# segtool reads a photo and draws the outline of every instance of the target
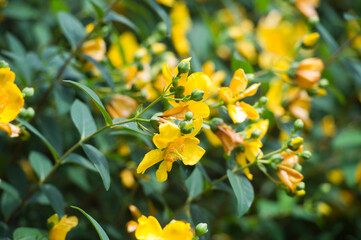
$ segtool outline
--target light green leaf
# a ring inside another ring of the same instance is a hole
[[[344,129],[334,138],[332,143],[333,147],[341,149],[346,148],[361,147],[361,130],[357,129]]]
[[[93,171],[97,171],[97,170],[92,163],[91,163],[86,159],[80,155],[79,155],[75,153],[71,153],[65,158],[64,163],[71,163],[79,165]]]
[[[58,16],[58,21],[61,28],[65,36],[73,48],[77,47],[77,46],[82,40],[85,37],[86,33],[84,27],[81,22],[72,15],[66,12],[59,12],[57,18]]]
[[[113,119],[113,125],[119,124],[119,128],[117,125],[117,129],[120,130],[129,130],[134,132],[139,133],[143,135],[152,136],[151,134],[142,130],[140,130],[135,122],[131,122],[120,124],[123,120],[124,121],[129,119],[121,118],[117,118]]]
[[[106,82],[111,88],[114,92],[114,82],[112,77],[109,72],[107,68],[99,62],[89,56],[85,54],[81,54],[84,58],[90,62],[99,70],[101,74],[104,78]]]
[[[50,5],[52,9],[55,13],[62,11],[67,12],[69,11],[69,8],[65,2],[61,0],[51,0],[50,3]]]
[[[252,65],[245,59],[241,56],[240,56],[238,52],[236,52],[232,55],[231,62],[231,67],[233,72],[234,72],[240,68],[244,70],[246,74],[247,73],[254,73],[254,71]]]
[[[100,19],[104,16],[104,12],[102,8],[93,0],[90,0],[90,3],[93,7],[97,15],[98,19]]]
[[[71,208],[73,208],[79,211],[84,214],[87,218],[92,224],[96,230],[101,240],[109,240],[109,238],[106,233],[96,220],[93,218],[83,210],[75,206],[71,206]]]
[[[13,234],[13,240],[35,240],[33,239],[39,240],[43,240],[47,239],[46,235],[46,231],[45,231],[41,229],[24,227],[20,227],[15,230]]]
[[[254,191],[252,186],[248,179],[244,176],[240,176],[234,173],[230,170],[227,170],[227,175],[230,182],[233,190],[237,199],[238,205],[238,212],[239,216],[241,216],[245,214],[249,209],[254,199]]]
[[[193,199],[195,197],[203,191],[203,179],[201,171],[196,167],[192,173],[185,181],[186,186],[188,191],[188,197],[189,199]]]
[[[43,141],[50,151],[53,157],[57,160],[59,156],[56,150],[55,149],[45,137],[36,129],[30,124],[27,122],[19,118],[16,118],[16,120],[22,124],[30,131],[37,136]]]
[[[61,218],[64,216],[65,212],[64,207],[65,205],[63,197],[60,191],[54,186],[50,184],[42,184],[40,187],[40,188],[43,193],[48,199],[54,211],[58,214],[59,218]]]
[[[111,11],[106,15],[105,20],[106,21],[115,21],[123,24],[127,26],[136,32],[139,30],[135,24],[127,18],[123,16],[122,16],[117,13],[113,11]]]
[[[100,175],[103,181],[104,186],[106,190],[108,190],[110,186],[110,178],[108,162],[104,156],[98,149],[91,145],[87,144],[82,144],[82,147],[88,158],[92,161]]]
[[[79,132],[81,136],[81,140],[93,134],[97,130],[95,122],[88,107],[85,104],[78,100],[75,100],[71,108],[71,116],[72,120]]]
[[[104,118],[107,123],[107,124],[111,125],[112,124],[112,120],[101,101],[94,91],[82,84],[72,81],[68,80],[64,80],[64,82],[72,84],[76,86],[85,92],[92,100],[96,105],[103,115]]]
[[[47,157],[40,153],[35,151],[33,151],[30,153],[29,160],[31,165],[33,169],[41,181],[45,179],[48,174],[51,170],[52,168],[52,164],[50,160]]]

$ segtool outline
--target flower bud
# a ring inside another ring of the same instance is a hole
[[[326,78],[322,78],[319,82],[319,86],[323,88],[327,88],[329,86],[329,82]]]
[[[178,83],[179,77],[175,76],[172,81],[172,83],[173,87],[177,88],[178,87]]]
[[[33,96],[34,94],[34,89],[32,88],[27,87],[23,89],[22,92],[24,98],[29,98]]]
[[[253,130],[251,134],[251,138],[257,139],[258,138],[259,138],[262,133],[260,129],[256,129],[254,130]]]
[[[302,47],[306,48],[310,48],[314,47],[317,43],[320,37],[319,33],[315,32],[308,34],[303,38],[302,43]]]
[[[300,155],[303,159],[307,160],[311,158],[312,157],[312,153],[311,152],[306,150],[307,151],[302,152]]]
[[[183,94],[185,90],[186,89],[182,86],[178,86],[175,91],[175,95],[174,93],[175,98],[183,98],[184,96]]]
[[[297,131],[303,129],[304,125],[303,121],[301,119],[297,119],[294,123],[294,130]]]
[[[219,118],[214,118],[210,121],[216,125],[219,125],[223,123],[223,119]]]
[[[295,77],[295,82],[300,86],[306,89],[310,89],[311,88],[320,80],[321,74],[324,68],[324,65],[321,59],[317,58],[309,58],[302,60],[299,64],[297,69],[294,73]]]
[[[192,91],[191,96],[191,100],[197,101],[201,101],[202,100],[204,95],[204,91],[201,91],[197,89],[196,89]]]
[[[157,113],[153,115],[150,120],[150,123],[153,128],[153,129],[158,130],[159,130],[159,116],[163,115],[161,114],[163,113]]]
[[[0,68],[8,68],[9,66],[9,65],[6,61],[2,60],[0,62]]]
[[[140,71],[144,70],[144,66],[141,62],[137,62],[137,69]]]
[[[206,234],[208,231],[207,224],[205,223],[199,223],[196,227],[195,229],[197,237],[198,236],[200,236]]]
[[[302,166],[301,165],[297,163],[294,167],[295,170],[299,172],[303,171],[302,170]]]
[[[178,66],[178,68],[179,74],[188,73],[190,69],[190,63],[188,62],[181,62]]]
[[[191,112],[187,112],[185,115],[185,119],[187,120],[191,120],[193,117],[193,113]]]
[[[284,160],[284,157],[283,156],[279,154],[277,154],[273,155],[270,159],[270,161],[277,164]]]
[[[278,168],[276,163],[272,162],[271,164],[270,162],[270,166],[273,171],[278,171]]]
[[[333,186],[329,183],[324,183],[322,184],[321,184],[319,188],[322,193],[326,194],[330,192],[332,187]]]
[[[305,188],[305,183],[304,182],[300,182],[297,186],[297,190],[304,190]]]
[[[29,119],[34,117],[35,113],[34,109],[31,107],[30,107],[26,109],[24,108],[22,108],[19,113],[19,115],[22,119],[23,118]]]
[[[296,196],[299,197],[303,196],[307,193],[306,192],[305,190],[300,190],[296,191]]]
[[[268,98],[264,96],[263,96],[259,99],[259,103],[263,105],[264,105],[268,102]]]
[[[294,151],[298,150],[301,146],[303,143],[303,138],[301,137],[296,137],[294,138],[289,140],[288,144],[288,148]]]

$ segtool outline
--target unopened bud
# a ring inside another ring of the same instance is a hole
[[[30,107],[26,109],[24,108],[22,108],[19,113],[19,115],[22,119],[23,118],[29,119],[34,117],[35,113],[34,109],[31,107]]]
[[[137,68],[140,72],[141,71],[144,69],[144,65],[140,62],[137,62]]]
[[[256,129],[254,130],[253,130],[251,134],[251,138],[255,138],[253,139],[259,138],[262,133],[260,129]]]
[[[194,131],[195,128],[194,127],[191,121],[185,121],[181,122],[179,126],[182,133],[184,134],[188,134]]]
[[[223,119],[221,118],[214,118],[210,121],[216,125],[219,125],[223,123]]]
[[[34,94],[34,89],[32,88],[27,87],[22,90],[22,94],[24,98],[29,98],[33,96]]]
[[[190,63],[188,62],[181,62],[178,66],[178,68],[179,74],[188,73],[190,69]]]
[[[0,62],[0,68],[8,68],[9,66],[9,65],[6,61],[2,60]]]
[[[203,91],[196,89],[192,91],[191,96],[191,100],[197,101],[201,101],[202,100],[204,95],[204,91]]]
[[[206,223],[199,223],[196,227],[195,229],[197,237],[198,236],[200,236],[206,234],[208,232],[208,228]]]
[[[296,191],[296,196],[299,197],[303,196],[307,193],[306,192],[305,190],[300,190]]]
[[[306,150],[307,151],[302,152],[300,155],[303,159],[307,160],[311,158],[312,157],[312,153],[311,152]]]
[[[294,167],[295,170],[299,172],[303,171],[302,170],[302,166],[301,165],[297,163]]]
[[[268,102],[268,98],[264,96],[262,96],[259,100],[260,104],[264,105]]]
[[[297,186],[297,190],[304,190],[305,188],[306,187],[304,182],[300,182]]]
[[[187,120],[191,120],[193,117],[193,113],[191,112],[187,112],[185,115],[185,119]]]
[[[279,154],[277,154],[273,155],[270,159],[270,161],[277,164],[284,160],[284,157],[283,156]]]
[[[288,148],[294,151],[298,150],[301,146],[303,143],[303,138],[301,137],[296,137],[292,139],[288,142]]]
[[[303,121],[301,119],[297,119],[294,123],[294,127],[295,131],[297,131],[303,129],[304,125]]]
[[[327,88],[329,86],[329,82],[326,78],[322,78],[319,82],[319,86],[323,88]]]
[[[276,163],[272,162],[271,161],[270,166],[273,171],[278,171],[278,168]]]
[[[319,33],[315,32],[313,33],[307,34],[303,39],[302,43],[302,47],[306,48],[310,48],[314,47],[317,43],[320,37]]]

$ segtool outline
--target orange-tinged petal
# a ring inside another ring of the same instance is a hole
[[[180,106],[175,106],[175,107],[168,110],[163,113],[162,117],[167,118],[184,119],[185,115],[187,112],[188,106],[186,105],[178,105]]]
[[[221,98],[227,103],[231,101],[233,97],[233,95],[231,89],[227,87],[222,87],[218,89],[218,92]]]
[[[188,138],[184,140],[184,149],[182,153],[183,158],[181,159],[185,165],[194,165],[201,159],[205,152],[205,150],[197,145],[200,142],[198,141],[197,141],[193,138]]]
[[[181,136],[181,132],[178,126],[170,122],[163,124],[160,125],[159,130],[160,133],[155,135],[153,138],[153,141],[157,148],[162,149],[166,148],[169,144]]]
[[[289,167],[279,164],[276,166],[280,169],[279,170],[277,173],[277,175],[284,184],[293,192],[295,191],[298,184],[302,181],[303,177],[303,175],[297,171]]]
[[[243,153],[239,153],[237,154],[236,155],[236,160],[239,165],[243,167],[247,165],[247,163],[245,155]],[[253,179],[253,176],[250,172],[249,168],[244,168],[243,171],[248,179],[251,180]]]
[[[146,154],[142,161],[139,165],[137,169],[137,174],[141,173],[143,174],[148,168],[161,161],[162,159],[163,161],[163,151],[158,149],[155,149]]]
[[[242,109],[247,115],[250,119],[254,120],[259,118],[259,113],[250,105],[244,102],[240,102],[239,101],[238,106],[242,108]]]
[[[197,89],[204,92],[203,100],[206,100],[209,96],[210,92],[209,91],[211,84],[212,83],[209,77],[205,74],[201,72],[197,72],[192,74],[188,77],[188,78],[185,84],[185,88],[184,95],[189,95],[191,94],[193,90]]]
[[[245,73],[243,69],[238,69],[234,74],[229,87],[232,92],[233,96],[235,96],[245,90],[248,83]]]
[[[159,223],[155,217],[149,216],[148,218],[144,216],[141,216],[138,220],[138,226],[135,232],[135,235],[137,239],[142,240],[161,240],[162,238],[163,231]]]
[[[164,240],[192,240],[193,236],[193,233],[191,232],[191,228],[189,223],[185,223],[181,221],[174,221],[165,226],[165,227],[163,230],[163,236]]]
[[[0,123],[0,131],[2,131],[6,132],[9,136],[9,137],[13,138],[18,137],[21,132],[21,129],[18,127],[12,124],[8,123]]]
[[[189,105],[188,108],[193,114],[193,118],[207,118],[209,116],[210,112],[209,106],[205,103],[200,101],[201,102],[194,102]]]
[[[257,83],[253,84],[244,91],[236,98],[237,100],[242,99],[249,96],[253,96],[257,91],[259,87],[262,84],[260,83]]]

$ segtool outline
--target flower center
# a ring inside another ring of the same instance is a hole
[[[164,160],[167,161],[174,162],[181,158],[183,158],[183,156],[181,155],[184,149],[184,146],[183,139],[177,139],[177,140],[171,143],[166,149],[164,155]]]

